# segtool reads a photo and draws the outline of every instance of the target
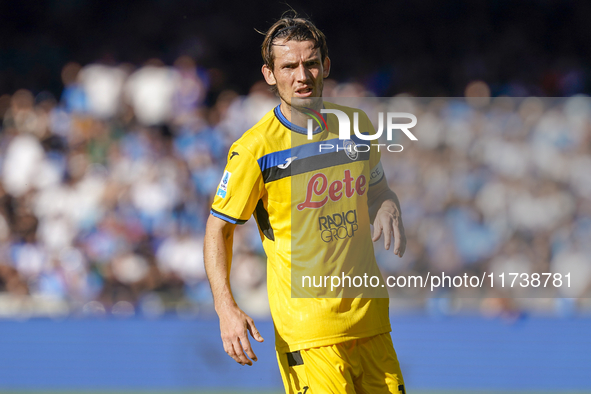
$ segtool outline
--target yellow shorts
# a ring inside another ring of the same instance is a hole
[[[307,349],[289,353],[277,353],[279,365],[283,381],[287,394],[373,394],[388,393],[405,394],[404,383],[398,360],[389,333],[384,333],[376,336],[348,341],[328,346]]]

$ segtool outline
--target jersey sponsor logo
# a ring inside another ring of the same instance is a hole
[[[350,210],[348,211],[319,217],[318,222],[321,233],[321,239],[325,242],[330,242],[334,240],[340,240],[353,237],[358,228],[356,210]]]
[[[361,197],[366,191],[366,179],[364,175],[354,178],[351,175],[350,170],[344,170],[344,179],[338,179],[334,181],[329,185],[326,175],[322,173],[318,173],[312,176],[308,183],[306,190],[306,197],[305,201],[297,205],[297,209],[300,211],[307,208],[317,209],[322,207],[330,200],[334,202],[338,201],[344,196],[350,199],[356,193]]]
[[[230,160],[235,156],[239,155],[239,153],[235,151],[232,151],[231,153]]]
[[[296,156],[288,158],[287,158],[283,164],[277,165],[278,168],[282,169],[286,169],[291,165],[292,161],[296,159],[298,157]]]
[[[216,195],[225,198],[227,193],[227,188],[229,180],[232,174],[228,171],[226,170],[223,175],[217,192]]]
[[[359,152],[355,149],[356,145],[354,141],[350,140],[345,140],[344,142],[343,140],[343,145],[346,155],[353,161],[357,159],[359,155]]]

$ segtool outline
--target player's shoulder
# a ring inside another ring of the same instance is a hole
[[[272,109],[261,118],[256,124],[246,131],[244,133],[232,146],[234,148],[241,148],[247,150],[256,159],[257,159],[274,150],[277,136],[275,132],[278,127],[278,122],[274,113],[274,109]]]

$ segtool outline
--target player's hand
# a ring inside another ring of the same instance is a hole
[[[257,361],[257,357],[253,351],[248,338],[248,331],[257,342],[263,342],[264,340],[255,326],[254,321],[239,308],[236,306],[226,308],[218,313],[220,321],[220,330],[224,349],[228,355],[234,359],[238,363],[242,365],[252,365],[252,360]]]
[[[400,257],[402,257],[406,248],[406,238],[402,219],[400,215],[381,208],[376,215],[374,223],[374,228],[372,240],[374,242],[381,238],[382,232],[384,235],[384,246],[386,250],[390,249],[392,236],[394,239],[394,253]]]

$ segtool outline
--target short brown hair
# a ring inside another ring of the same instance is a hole
[[[310,40],[314,42],[314,49],[320,48],[322,63],[327,58],[328,52],[325,35],[308,19],[299,17],[294,12],[294,16],[284,16],[272,25],[266,32],[261,51],[264,63],[272,70],[274,69],[274,57],[272,49],[275,40],[283,40],[288,41],[292,40],[301,41],[305,41]]]

